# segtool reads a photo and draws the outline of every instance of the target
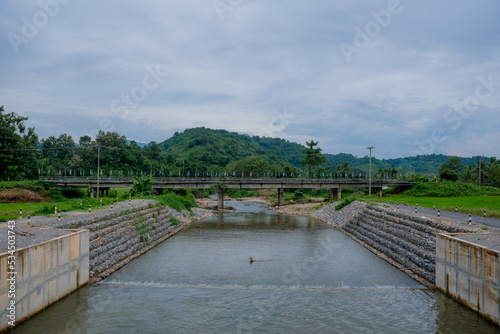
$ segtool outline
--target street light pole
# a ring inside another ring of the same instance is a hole
[[[99,199],[99,194],[100,186],[99,188],[100,174],[100,143],[97,143],[98,153],[98,161],[97,168],[98,166],[97,175],[97,199]]]
[[[371,197],[371,185],[372,171],[371,163],[372,153],[372,149],[376,148],[372,146],[366,148],[369,149],[370,153],[369,166],[369,197]]]

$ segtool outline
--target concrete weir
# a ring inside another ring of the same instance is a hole
[[[439,234],[437,237],[436,272],[436,285],[438,289],[485,317],[497,325],[499,325],[500,313],[500,282],[499,276],[500,264],[500,252],[466,240],[463,240],[464,234]],[[474,239],[480,239],[481,234],[475,234]]]
[[[10,268],[9,252],[0,254],[0,333],[11,328],[9,315],[14,315],[16,325],[44,309],[89,282],[89,231],[81,230],[40,244],[16,250],[15,255],[15,270],[13,274]],[[9,281],[8,278],[14,278],[14,281]],[[15,302],[13,308],[11,301]]]

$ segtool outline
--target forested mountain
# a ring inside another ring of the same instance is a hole
[[[306,148],[304,145],[277,138],[250,136],[224,130],[214,130],[201,127],[186,130],[181,133],[176,132],[174,136],[159,144],[166,154],[178,159],[189,161],[197,161],[199,166],[218,166],[223,167],[230,163],[248,157],[256,157],[265,161],[270,165],[282,166],[289,165],[303,170],[301,161],[304,157],[302,150]],[[432,176],[437,174],[439,168],[450,156],[433,154],[393,159],[378,159],[372,156],[372,171],[395,169],[405,173],[411,173],[415,172]],[[331,172],[342,164],[348,161],[351,172],[357,173],[366,173],[369,169],[369,156],[359,157],[345,153],[332,154],[326,153],[327,161],[323,167],[329,167]],[[468,158],[461,158],[464,165],[476,164],[478,159]]]
[[[173,157],[178,160],[190,161],[197,164],[198,168],[205,169],[215,167],[224,167],[241,159],[249,157],[254,157],[263,160],[270,165],[283,166],[289,164],[296,167],[301,167],[300,161],[304,158],[301,151],[305,146],[276,138],[261,138],[257,136],[250,136],[224,130],[214,130],[201,127],[184,130],[182,133],[175,132],[174,136],[159,144],[166,154]]]

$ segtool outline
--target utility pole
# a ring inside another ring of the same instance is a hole
[[[97,168],[98,166],[97,175],[97,199],[99,199],[99,194],[100,186],[99,188],[100,174],[100,143],[97,143],[98,153],[98,161]]]
[[[482,158],[484,158],[484,154],[483,156],[474,156],[474,158],[479,158],[479,164],[478,162],[479,168],[479,174],[478,185],[480,189],[482,185],[481,178],[481,168]]]
[[[479,187],[480,189],[482,184],[481,179],[481,166],[482,158],[484,158],[484,156],[480,156],[479,159]]]
[[[481,188],[481,160],[483,159],[479,158],[479,188]]]
[[[45,157],[42,161],[42,166],[41,175],[42,179],[44,175],[43,166],[44,162],[46,158]]]
[[[370,153],[369,168],[369,195],[371,198],[371,187],[372,169],[371,165],[372,151],[375,147],[371,146],[366,148],[369,149]]]

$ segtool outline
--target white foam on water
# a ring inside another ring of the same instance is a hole
[[[289,286],[267,285],[253,285],[245,286],[234,284],[217,285],[211,284],[193,284],[171,283],[148,281],[118,281],[113,280],[96,283],[95,285],[110,285],[133,286],[155,287],[160,288],[189,288],[212,289],[249,289],[272,290],[429,290],[429,288],[423,287],[388,286],[378,286],[354,287],[344,284],[340,284],[337,286],[327,286],[321,285]]]

